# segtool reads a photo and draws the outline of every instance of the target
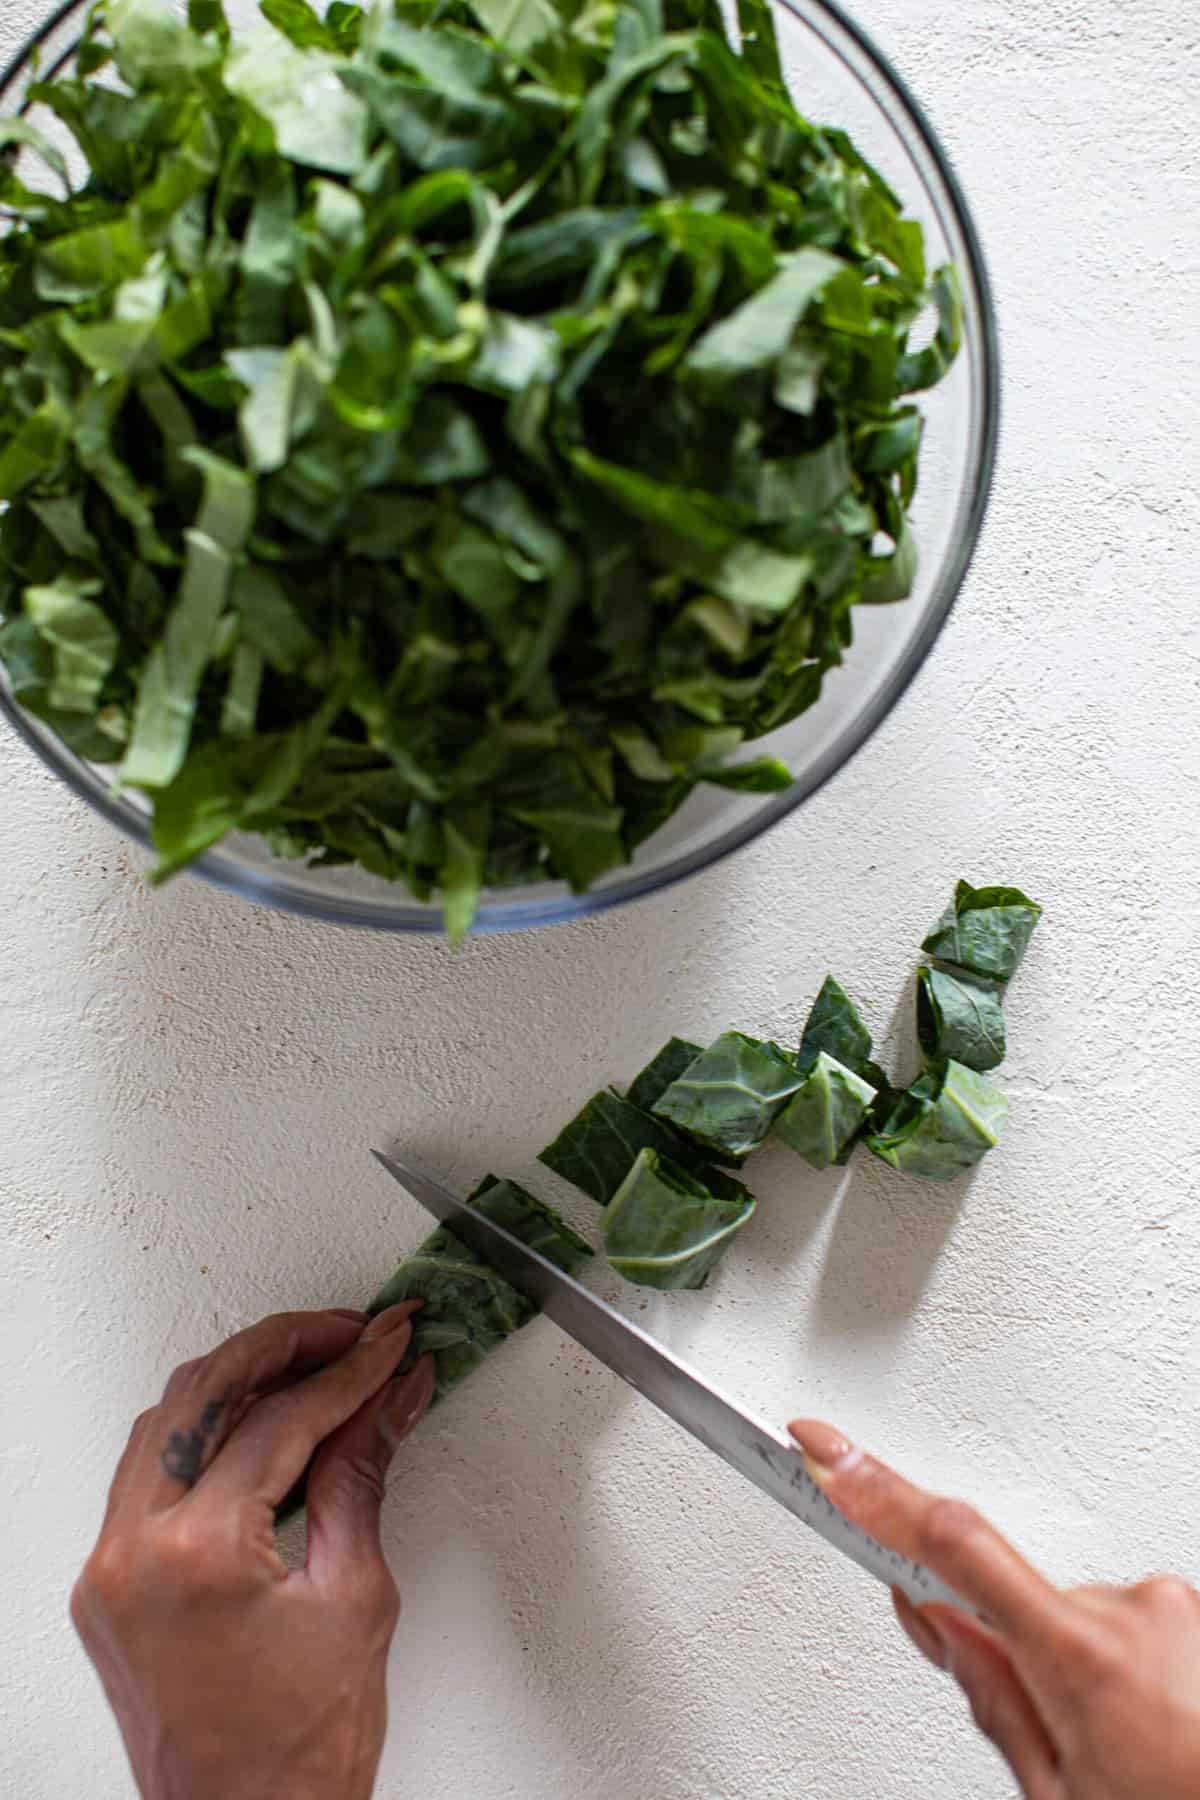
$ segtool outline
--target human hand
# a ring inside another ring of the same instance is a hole
[[[882,1543],[923,1564],[988,1619],[985,1625],[950,1606],[913,1606],[898,1591],[893,1598],[901,1623],[923,1656],[955,1677],[969,1700],[976,1723],[1007,1759],[1028,1800],[1193,1800],[1200,1791],[1200,1596],[1182,1580],[1163,1576],[1129,1588],[1087,1587],[1065,1592],[1052,1587],[971,1507],[925,1493],[858,1449],[828,1425],[802,1419],[790,1426],[813,1478],[840,1511]]]
[[[162,1401],[138,1419],[115,1475],[99,1540],[72,1595],[72,1616],[118,1720],[139,1789],[150,1800],[369,1800],[386,1730],[386,1657],[399,1613],[398,1591],[382,1554],[379,1521],[385,1479],[394,1451],[425,1411],[434,1390],[430,1357],[394,1384],[390,1380],[409,1345],[416,1302],[405,1302],[371,1321],[349,1312],[280,1314],[251,1327],[170,1376]],[[304,1571],[289,1573],[274,1546],[274,1510],[316,1453],[308,1484],[308,1559]]]

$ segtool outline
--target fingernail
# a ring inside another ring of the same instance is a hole
[[[915,1646],[933,1665],[944,1671],[949,1668],[949,1647],[942,1632],[930,1617],[914,1606],[903,1592],[893,1589],[893,1598],[900,1623]]]
[[[790,1422],[788,1430],[801,1448],[809,1475],[817,1485],[823,1488],[839,1473],[852,1464],[860,1454],[856,1447],[842,1434],[823,1422],[803,1419]]]
[[[415,1301],[404,1301],[378,1314],[371,1322],[363,1333],[360,1343],[374,1342],[393,1333],[408,1325],[412,1314],[420,1303]]]
[[[433,1394],[433,1358],[425,1355],[415,1367],[392,1384],[380,1413],[380,1425],[392,1445],[398,1444],[412,1431],[427,1409]]]

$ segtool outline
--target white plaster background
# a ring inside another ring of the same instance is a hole
[[[1200,652],[1197,628],[1200,259],[1195,228],[1200,57],[1196,19],[1168,0],[1101,9],[1078,0],[874,0],[867,21],[917,84],[954,153],[990,249],[1005,337],[1007,404],[998,483],[983,547],[955,617],[911,694],[854,764],[788,826],[692,885],[590,925],[445,949],[313,928],[183,883],[152,898],[132,854],[6,735],[0,737],[0,1194],[7,1244],[0,1281],[3,1344],[4,1790],[25,1800],[114,1800],[130,1792],[114,1729],[66,1622],[65,1604],[128,1424],[177,1361],[266,1310],[363,1300],[424,1223],[367,1158],[370,1143],[393,1136],[464,1181],[490,1166],[532,1176],[532,1153],[596,1085],[628,1072],[672,1030],[708,1035],[730,1022],[791,1036],[828,966],[869,997],[884,1029],[907,992],[915,945],[954,875],[1018,880],[1044,901],[1048,916],[1010,998],[1010,1136],[966,1191],[911,1185],[868,1163],[822,1177],[783,1156],[759,1165],[760,1214],[709,1294],[648,1301],[642,1316],[764,1415],[826,1414],[931,1483],[976,1497],[1058,1579],[1125,1578],[1172,1566],[1196,1576],[1200,1375],[1200,897]],[[380,1793],[466,1800],[999,1800],[1013,1785],[967,1724],[961,1702],[891,1627],[884,1595],[541,1324],[507,1349],[412,1444],[387,1505],[387,1542],[408,1602],[393,1659],[393,1722]],[[37,9],[4,0],[0,55]]]

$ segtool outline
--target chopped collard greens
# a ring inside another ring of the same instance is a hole
[[[716,1192],[728,1179],[720,1171],[704,1168],[710,1153],[610,1089],[595,1095],[552,1144],[540,1153],[538,1160],[605,1206],[621,1185],[640,1150],[652,1149],[704,1176]]]
[[[868,1149],[900,1172],[934,1181],[950,1181],[975,1164],[996,1144],[1008,1113],[1008,1099],[984,1076],[951,1059],[918,1079],[900,1098],[880,1133],[867,1137]]]
[[[1006,1036],[1001,994],[996,984],[963,972],[955,973],[936,967],[923,966],[918,970],[917,1007],[917,1034],[925,1058],[932,1066],[951,1058],[977,1071],[991,1070],[1005,1058]]]
[[[700,1289],[733,1237],[749,1221],[757,1205],[752,1195],[737,1183],[728,1183],[738,1194],[716,1198],[703,1181],[649,1147],[640,1151],[625,1180],[605,1209],[602,1226],[605,1251],[610,1262],[631,1283],[661,1289]]]
[[[787,1100],[800,1088],[803,1078],[792,1055],[777,1044],[757,1040],[735,1030],[724,1033],[673,1081],[653,1107],[655,1115],[712,1152],[744,1156],[763,1143]]]
[[[921,228],[842,131],[807,122],[789,99],[765,0],[740,0],[741,50],[704,0],[518,0],[337,0],[323,16],[301,0],[262,0],[262,27],[232,34],[219,0],[192,0],[183,21],[161,0],[111,0],[93,11],[72,70],[31,88],[31,119],[0,124],[0,620],[0,651],[12,695],[77,751],[150,800],[159,877],[185,866],[234,829],[259,832],[279,855],[362,868],[442,902],[452,936],[467,931],[484,889],[555,878],[583,891],[628,858],[703,780],[757,793],[788,784],[775,758],[730,765],[730,756],[812,705],[850,641],[854,605],[904,599],[915,578],[908,510],[916,483],[923,415],[913,396],[941,378],[958,348],[962,319],[953,271],[926,269]],[[79,148],[66,159],[32,121],[49,112]]]
[[[1022,959],[1043,909],[1015,887],[995,886],[975,888],[961,879],[945,912],[924,940],[921,948],[932,957],[978,976],[1005,982],[1014,974]]]
[[[787,1104],[773,1126],[774,1134],[803,1156],[816,1168],[825,1168],[837,1162],[868,1120],[878,1089],[823,1050],[819,1051],[796,1095]]]
[[[650,1111],[666,1090],[702,1053],[703,1046],[678,1037],[673,1037],[638,1074],[630,1085],[626,1096],[630,1103],[646,1111]]]

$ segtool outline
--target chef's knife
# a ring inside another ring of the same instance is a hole
[[[585,1287],[435,1181],[375,1151],[376,1159],[435,1219],[448,1226],[477,1255],[541,1308],[560,1328],[667,1415],[838,1550],[887,1585],[902,1589],[915,1604],[938,1601],[969,1610],[959,1598],[925,1568],[885,1547],[849,1522],[812,1482],[795,1447],[755,1420],[675,1355]]]

